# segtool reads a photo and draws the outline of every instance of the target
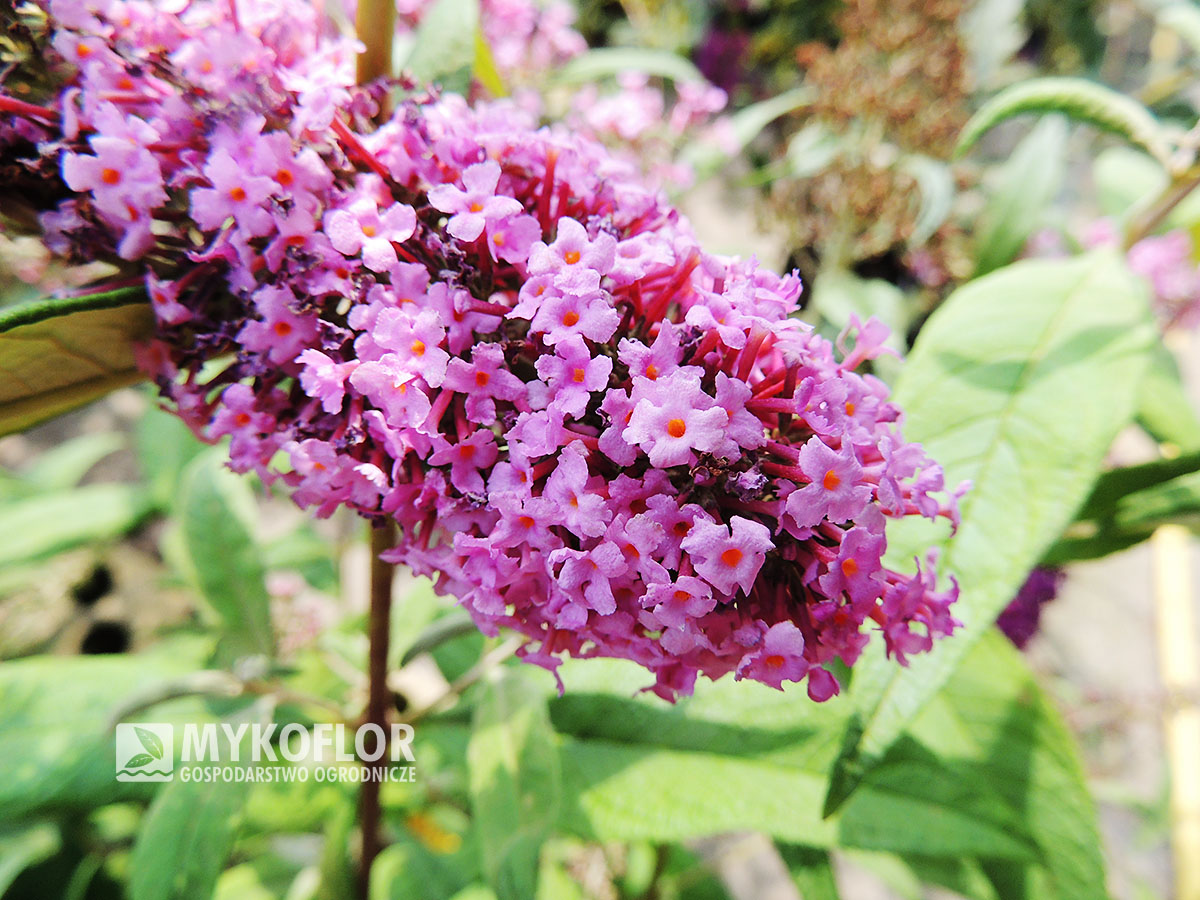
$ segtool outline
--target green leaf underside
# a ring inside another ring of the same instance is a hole
[[[1070,118],[1123,137],[1131,143],[1144,149],[1157,159],[1165,160],[1169,153],[1161,125],[1145,107],[1126,96],[1095,82],[1073,77],[1047,77],[1023,81],[1002,91],[992,98],[970,118],[960,137],[954,154],[961,156],[971,149],[986,132],[1003,121],[1022,114],[1062,113]]]
[[[472,68],[479,57],[479,50],[476,43],[479,26],[479,0],[438,0],[425,13],[415,35],[412,51],[402,67],[419,82],[430,83]]]
[[[246,786],[224,781],[201,782],[176,780],[165,785],[147,812],[134,845],[130,862],[130,900],[205,900],[210,897],[232,847],[237,814],[246,797]]]
[[[25,429],[54,416],[86,404],[115,389],[142,380],[133,355],[133,343],[149,339],[153,333],[153,314],[137,295],[120,292],[121,296],[110,300],[112,305],[96,304],[106,295],[45,301],[17,307],[0,315],[0,436]]]
[[[481,869],[500,900],[522,900],[535,894],[539,852],[557,819],[562,798],[559,751],[541,690],[529,682],[527,673],[508,668],[497,681],[487,684],[475,714],[473,728],[467,751],[471,805],[478,830]]]
[[[569,84],[593,81],[631,71],[682,82],[705,82],[704,77],[692,62],[684,57],[669,51],[644,48],[612,47],[592,49],[574,58],[563,66],[554,78],[555,82]]]
[[[109,719],[115,709],[137,691],[189,672],[201,665],[205,642],[177,642],[135,657],[41,657],[6,662],[0,669],[0,759],[6,760],[5,778],[0,780],[0,820],[14,821],[33,812],[94,808],[116,800],[146,798],[155,786],[115,781],[114,741]],[[175,700],[153,708],[156,721],[204,721],[206,717],[196,699]]]
[[[976,276],[981,276],[1011,262],[1019,253],[1042,220],[1043,215],[1060,188],[1064,174],[1067,128],[1062,116],[1052,116],[1040,121],[1021,142],[998,172],[998,181],[981,216],[978,230]]]
[[[41,559],[86,543],[115,539],[129,532],[150,513],[150,504],[145,492],[137,485],[121,483],[100,483],[72,489],[50,492],[7,502],[0,507],[0,533],[5,537],[0,543],[0,566]]]
[[[1039,862],[1016,880],[1024,890],[1001,895],[1009,898],[1084,900],[1106,897],[1104,865],[1094,810],[1074,740],[1057,711],[1039,688],[1023,657],[994,629],[975,645],[966,664],[914,723],[911,734],[950,758],[971,760],[978,778],[999,794],[1019,816],[1023,829],[1037,846]]]
[[[245,479],[224,467],[222,450],[213,450],[196,457],[185,471],[174,511],[181,528],[184,564],[192,581],[220,622],[223,648],[232,657],[253,653],[273,654],[274,645],[262,553],[252,534],[251,525],[255,517],[253,492]]]
[[[1186,392],[1176,360],[1165,346],[1160,344],[1155,350],[1151,365],[1142,383],[1137,414],[1138,422],[1157,441],[1170,443],[1184,451],[1200,449],[1200,418]]]
[[[1067,261],[1022,262],[960,288],[930,319],[906,364],[895,395],[906,414],[905,437],[921,442],[944,467],[949,486],[969,478],[975,485],[961,503],[962,523],[956,535],[946,542],[944,527],[903,521],[889,527],[889,564],[912,567],[912,556],[923,547],[945,543],[940,569],[956,575],[963,591],[954,612],[964,628],[902,669],[872,646],[856,666],[851,693],[863,734],[842,758],[828,806],[836,807],[860,773],[878,761],[922,707],[946,682],[1085,499],[1114,436],[1134,414],[1138,386],[1155,339],[1142,285],[1112,253],[1099,252]]]

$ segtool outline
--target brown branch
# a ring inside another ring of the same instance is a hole
[[[364,84],[392,74],[392,53],[396,11],[394,0],[359,0],[356,15],[356,30],[358,38],[365,46],[365,50],[357,59],[357,79],[359,84]]]
[[[368,625],[368,695],[364,724],[377,724],[386,738],[388,731],[388,715],[391,699],[387,684],[387,670],[391,605],[394,565],[380,560],[380,554],[394,546],[397,536],[394,522],[389,519],[371,529],[370,601]],[[360,817],[362,845],[359,875],[359,895],[367,899],[372,864],[382,848],[380,829],[382,816],[379,796],[381,779],[370,777],[363,780],[360,801]],[[387,753],[385,747],[374,762],[367,764],[375,770],[387,767]]]

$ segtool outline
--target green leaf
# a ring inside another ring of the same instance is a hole
[[[998,93],[973,115],[964,128],[955,150],[956,157],[963,155],[975,145],[983,134],[998,124],[1017,115],[1059,113],[1124,138],[1132,144],[1142,148],[1158,160],[1166,160],[1170,152],[1162,126],[1146,108],[1128,97],[1102,85],[1081,78],[1065,77],[1045,77],[1020,82]]]
[[[844,705],[798,702],[795,695],[744,682],[698,682],[695,694],[671,707],[633,691],[645,684],[645,675],[634,666],[591,660],[562,666],[568,694],[551,700],[552,718],[559,732],[569,735],[562,751],[565,795],[577,805],[565,807],[561,827],[587,839],[672,841],[725,830],[752,829],[786,841],[821,847],[844,846],[953,854],[989,854],[1029,860],[1031,843],[1021,835],[1019,819],[996,794],[925,753],[891,757],[875,779],[864,785],[837,818],[822,820],[820,810],[846,709]]]
[[[1124,218],[1132,210],[1160,195],[1167,186],[1169,178],[1161,163],[1140,151],[1126,146],[1107,147],[1095,157],[1092,168],[1098,198],[1103,215]]]
[[[175,780],[165,785],[149,808],[134,844],[130,861],[130,900],[209,900],[232,847],[238,813],[246,796],[246,785],[221,781],[202,782]]]
[[[1187,2],[1171,2],[1159,8],[1155,13],[1156,20],[1160,25],[1173,31],[1191,46],[1193,51],[1200,51],[1200,10],[1194,4]]]
[[[164,748],[162,743],[158,736],[149,730],[136,725],[134,730],[140,742],[154,760],[160,760],[163,758]]]
[[[61,811],[94,808],[116,800],[146,798],[156,785],[117,782],[110,716],[135,691],[178,676],[199,666],[207,643],[177,641],[134,657],[38,657],[6,662],[0,667],[0,759],[6,760],[6,777],[0,781],[0,820],[13,821],[38,810]],[[204,721],[199,702],[192,698],[165,703],[154,709],[156,721]]]
[[[909,154],[902,159],[901,168],[916,179],[921,203],[907,243],[911,247],[923,245],[938,229],[950,214],[956,190],[952,172],[947,164],[934,158],[917,154]]]
[[[41,453],[23,474],[23,479],[35,489],[41,491],[63,490],[74,487],[99,461],[125,446],[125,440],[117,433],[83,434]]]
[[[487,684],[475,711],[473,729],[467,752],[471,803],[479,838],[483,874],[501,900],[519,900],[535,895],[540,847],[557,819],[561,797],[561,779],[556,735],[550,726],[543,693],[529,683],[526,673],[506,668],[496,680]]]
[[[223,635],[222,642],[225,652],[234,656],[254,653],[273,654],[274,642],[261,552],[250,529],[255,518],[254,498],[246,479],[231,472],[223,464],[224,452],[215,450],[198,456],[187,468],[179,492],[175,511],[181,531],[183,564],[191,581],[221,622]]]
[[[801,846],[792,844],[784,844],[779,847],[781,856],[800,891],[803,900],[839,900],[839,894],[829,852],[825,849]]]
[[[811,104],[813,100],[813,93],[807,86],[792,89],[774,97],[746,106],[729,117],[728,126],[736,147],[734,153],[741,152],[771,123],[784,115]],[[681,159],[702,174],[712,174],[730,155],[730,149],[694,141],[682,152]]]
[[[478,629],[470,615],[464,610],[456,609],[436,619],[426,627],[404,651],[399,662],[401,666],[406,665],[416,656],[433,650],[450,641],[462,636],[475,633]]]
[[[463,853],[451,854],[435,854],[409,837],[402,837],[381,852],[372,865],[368,897],[372,900],[410,900],[418,897],[424,900],[449,900],[469,884],[475,876],[464,864]]]
[[[1146,210],[1169,187],[1170,179],[1162,163],[1133,148],[1122,146],[1108,147],[1098,154],[1093,165],[1093,177],[1102,212],[1106,215],[1126,221],[1135,214]],[[1200,194],[1193,192],[1182,199],[1171,211],[1157,231],[1161,233],[1176,228],[1193,229],[1200,220]]]
[[[1083,900],[1106,897],[1104,867],[1094,805],[1090,797],[1075,742],[1056,710],[1037,684],[1020,654],[994,629],[974,646],[967,660],[939,696],[913,724],[912,735],[973,774],[1020,814],[1023,831],[1036,843],[1039,858],[1031,864],[1006,863],[1010,873],[1022,870],[1023,876],[1015,880],[1024,883],[1031,892],[998,892],[1000,896],[1037,898],[1041,900]]]
[[[0,533],[5,537],[0,543],[0,567],[30,560],[37,560],[80,545],[120,537],[135,528],[151,510],[145,492],[135,484],[109,483],[44,494],[9,502],[0,507]]]
[[[1024,0],[977,0],[964,10],[958,21],[958,34],[967,51],[970,73],[970,82],[977,87],[988,88],[999,68],[1009,61],[1027,40],[1028,32],[1021,21],[1025,6]]]
[[[872,315],[888,326],[890,333],[885,345],[898,352],[904,349],[901,343],[910,323],[910,310],[902,291],[894,285],[882,279],[864,279],[844,269],[830,267],[822,271],[813,286],[812,305],[835,329],[841,330],[848,326],[851,315],[857,315],[862,322]]]
[[[54,855],[60,847],[61,839],[58,827],[48,822],[37,822],[24,825],[7,825],[0,829],[0,896],[4,896],[9,887],[24,870]]]
[[[117,388],[137,382],[144,377],[138,370],[132,352],[133,344],[153,336],[153,316],[140,289],[59,300],[44,300],[0,311],[0,436],[16,432],[92,401]]]
[[[826,807],[835,809],[859,777],[880,759],[920,709],[948,680],[1086,498],[1115,434],[1132,418],[1139,384],[1156,337],[1145,299],[1145,287],[1113,253],[1099,252],[1067,261],[1024,261],[958,289],[924,326],[897,386],[896,400],[906,413],[905,437],[921,442],[944,467],[949,485],[969,478],[975,485],[961,504],[962,522],[957,534],[946,542],[941,526],[899,521],[889,528],[889,559],[894,566],[907,562],[918,549],[945,541],[941,570],[957,575],[963,592],[953,612],[964,628],[903,669],[885,657],[877,644],[855,666],[850,696],[860,716],[861,737],[842,756]]]
[[[631,47],[609,47],[589,50],[566,63],[553,77],[554,83],[573,84],[594,81],[632,71],[680,82],[705,82],[704,77],[696,67],[686,58],[670,51]]]
[[[1200,418],[1186,392],[1176,359],[1166,347],[1160,344],[1154,350],[1150,366],[1142,382],[1138,400],[1137,421],[1157,442],[1171,444],[1183,451],[1200,449]]]
[[[479,27],[479,0],[437,0],[426,12],[416,33],[412,50],[402,67],[419,82],[431,83],[465,70],[470,70],[477,58],[477,34]]]
[[[976,276],[983,275],[1011,262],[1019,253],[1030,236],[1041,223],[1047,209],[1060,189],[1065,171],[1065,157],[1067,134],[1066,121],[1060,116],[1051,116],[1039,122],[1021,142],[997,173],[998,178],[988,197],[987,205],[980,217],[976,248]]]
[[[135,446],[138,462],[155,504],[161,508],[169,507],[175,496],[184,470],[189,462],[206,448],[179,417],[154,405],[137,422],[135,434]]]
[[[123,768],[128,769],[134,769],[142,767],[154,761],[157,758],[147,753],[141,753],[135,755],[123,764]]]
[[[473,74],[476,80],[481,84],[495,97],[505,97],[508,93],[505,83],[497,68],[493,54],[481,27],[476,29],[475,42],[475,53],[473,63]]]
[[[1078,519],[1095,519],[1110,518],[1115,515],[1120,504],[1127,496],[1184,476],[1200,471],[1200,452],[1193,452],[1184,456],[1157,460],[1147,463],[1110,470],[1100,476],[1087,500],[1078,513]]]

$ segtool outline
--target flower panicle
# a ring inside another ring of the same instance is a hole
[[[58,124],[40,119],[38,172],[57,162],[58,200],[41,215],[48,242],[66,254],[114,257],[143,272],[159,330],[142,360],[177,413],[209,442],[228,437],[231,466],[288,485],[296,502],[324,516],[345,505],[370,518],[394,517],[402,535],[387,557],[434,579],[439,591],[455,596],[487,633],[510,627],[528,638],[522,657],[554,671],[563,656],[628,658],[649,669],[663,698],[690,693],[697,676],[747,678],[770,685],[806,681],[810,697],[824,701],[840,689],[828,663],[853,664],[875,629],[899,662],[953,631],[956,585],[938,588],[932,556],[907,575],[883,565],[887,520],[913,516],[955,519],[960,490],[946,492],[940,467],[900,433],[901,414],[882,383],[857,369],[886,351],[886,328],[854,319],[836,347],[798,320],[800,279],[704,252],[687,223],[629,162],[563,127],[543,127],[511,102],[469,104],[456,95],[411,97],[375,127],[370,92],[351,87],[351,49],[291,2],[240,3],[236,24],[223,3],[194,0],[177,14],[126,0],[50,0],[54,47],[76,70],[59,95]]]

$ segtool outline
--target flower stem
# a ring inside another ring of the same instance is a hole
[[[1152,233],[1170,214],[1184,200],[1200,185],[1200,166],[1195,166],[1174,179],[1157,199],[1131,222],[1125,241],[1125,249],[1128,249]]]
[[[387,714],[390,699],[386,681],[394,566],[380,559],[380,554],[394,546],[397,536],[394,522],[389,519],[371,529],[370,601],[368,625],[368,699],[363,724],[378,724],[384,735],[388,734]],[[372,863],[382,848],[381,834],[380,780],[372,777],[363,780],[360,804],[360,820],[362,836],[362,849],[359,874],[359,893],[364,900],[368,895]],[[381,753],[372,767],[387,766],[387,753]]]
[[[358,38],[365,46],[365,50],[357,59],[357,80],[360,85],[392,74],[392,50],[395,27],[395,0],[359,0],[356,16],[356,30]]]
[[[0,112],[6,112],[30,118],[36,118],[51,123],[56,123],[59,117],[56,111],[22,101],[4,94],[0,94]]]

